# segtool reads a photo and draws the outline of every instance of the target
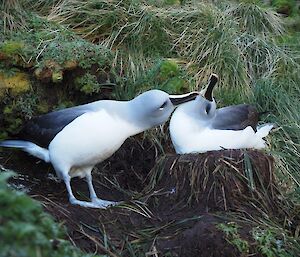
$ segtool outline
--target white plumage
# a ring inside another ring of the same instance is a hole
[[[0,142],[0,146],[18,148],[34,156],[52,164],[56,172],[58,177],[64,180],[69,196],[69,201],[73,204],[77,204],[86,207],[103,208],[117,203],[104,200],[98,198],[93,187],[91,172],[95,165],[110,157],[123,143],[127,138],[134,135],[165,122],[173,111],[175,104],[179,104],[194,99],[198,93],[193,93],[177,96],[171,96],[164,92],[159,90],[151,90],[142,94],[130,101],[113,101],[105,100],[62,110],[37,117],[28,122],[19,135],[18,140],[7,140]],[[87,181],[90,193],[91,202],[87,202],[78,200],[74,197],[70,184],[70,179],[77,176],[82,178],[85,177]]]
[[[264,148],[266,144],[264,139],[273,127],[273,124],[266,124],[257,128],[257,122],[259,114],[247,105],[239,105],[216,109],[216,104],[212,96],[212,90],[217,81],[217,76],[213,74],[210,82],[206,90],[202,93],[204,97],[200,95],[193,101],[183,104],[176,109],[173,114],[170,121],[170,133],[172,142],[177,153],[182,154],[211,151],[213,150],[232,149],[251,148],[260,149]]]

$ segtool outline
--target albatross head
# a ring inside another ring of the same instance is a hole
[[[130,101],[132,110],[135,114],[135,120],[142,125],[144,129],[146,129],[162,124],[167,121],[169,117],[177,105],[190,101],[195,99],[199,94],[198,92],[192,92],[187,94],[179,95],[170,95],[163,91],[159,90],[150,90],[143,93]]]
[[[216,103],[213,97],[213,89],[216,84],[218,80],[218,76],[214,74],[213,73],[210,77],[209,82],[206,88],[200,92],[200,93],[196,98],[195,100],[180,106],[178,111],[180,111],[184,113],[196,121],[203,126],[208,126],[210,122],[214,117],[216,112]]]
[[[195,100],[185,104],[180,107],[180,110],[184,112],[189,116],[201,121],[202,125],[204,123],[208,123],[215,115],[217,106],[214,98],[213,97],[213,89],[215,85],[216,85],[218,81],[218,77],[216,74],[212,74],[209,79],[208,84],[204,90],[201,90],[200,94],[197,96]]]
[[[195,100],[190,102],[183,105],[178,108],[178,111],[189,117],[195,122],[202,127],[203,126],[209,126],[211,120],[215,117],[216,109],[216,104],[214,100],[210,101],[204,98],[204,97],[200,95],[198,96],[197,96]]]
[[[206,88],[200,92],[200,94],[195,101],[197,101],[199,106],[198,111],[199,109],[199,115],[201,116],[202,120],[209,120],[213,118],[216,112],[216,103],[213,97],[213,90],[218,81],[218,76],[215,74],[211,74],[208,84]]]

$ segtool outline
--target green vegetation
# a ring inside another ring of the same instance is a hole
[[[39,17],[29,13],[26,17],[26,22],[29,32],[21,30],[14,31],[9,34],[4,34],[0,42],[0,48],[1,58],[6,66],[15,65],[25,68],[33,67],[36,69],[35,74],[37,78],[42,80],[44,79],[51,78],[52,72],[74,69],[78,66],[85,69],[90,68],[94,65],[109,68],[109,57],[110,51],[104,47],[92,44],[82,39],[63,27]],[[48,74],[45,70],[49,70]]]
[[[285,249],[286,248],[284,244],[285,244],[287,240],[285,237],[287,235],[277,235],[276,232],[275,232],[270,229],[265,229],[265,230],[258,227],[259,228],[254,228],[252,231],[252,235],[257,244],[258,250],[260,252],[265,256],[269,257],[282,256],[286,257],[290,256],[291,257],[297,255],[297,254]]]
[[[80,77],[76,78],[75,83],[76,88],[77,88],[81,91],[87,94],[97,93],[100,92],[101,88],[101,87],[97,81],[97,77],[96,76],[89,73],[87,73]]]
[[[270,111],[261,122],[272,122],[279,125],[268,138],[269,149],[265,151],[275,158],[277,184],[282,195],[290,198],[298,207],[300,203],[300,143],[300,72],[300,26],[299,1],[279,0],[266,1],[254,0],[230,1],[122,0],[59,1],[7,0],[1,4],[0,31],[0,140],[17,132],[25,121],[33,116],[97,99],[101,96],[119,99],[129,99],[150,88],[158,88],[171,93],[182,93],[203,88],[211,72],[219,74],[220,82],[215,93],[218,106],[242,103],[252,103],[261,111]],[[3,173],[0,178],[1,202],[0,233],[5,233],[3,256],[14,256],[24,251],[24,256],[49,256],[55,247],[58,256],[79,256],[62,238],[61,230],[42,210],[38,205],[27,197],[6,188]],[[288,235],[280,236],[280,230],[257,226],[250,232],[257,251],[266,256],[292,256],[288,242],[298,240],[297,235],[289,235],[289,241],[285,241]],[[239,224],[230,223],[217,225],[225,233],[226,239],[242,253],[246,254],[251,246],[239,234]],[[151,139],[159,153],[168,148],[168,135],[166,127],[163,131],[148,132],[144,135]],[[10,207],[12,224],[7,218],[3,203]],[[248,167],[248,183],[256,171]],[[52,238],[58,238],[59,248],[53,245]],[[34,236],[38,243],[34,246],[29,244]],[[17,232],[20,240],[13,241]],[[24,212],[33,213],[25,218]],[[28,249],[20,246],[28,243]],[[25,208],[14,208],[17,204]],[[27,236],[33,232],[32,238]]]
[[[274,6],[278,12],[289,16],[293,15],[299,14],[299,10],[297,10],[296,0],[273,0],[272,2],[272,6]]]
[[[224,232],[225,236],[226,236],[226,240],[237,248],[241,254],[242,253],[247,254],[249,251],[249,246],[247,241],[242,239],[241,238],[238,232],[238,227],[239,227],[235,222],[231,222],[226,224],[224,223],[219,223],[217,226],[217,228]]]
[[[44,212],[41,205],[37,202],[33,200],[22,192],[18,192],[8,187],[6,180],[14,174],[2,171],[1,168],[0,177],[0,203],[1,207],[0,212],[0,238],[1,236],[0,253],[0,257],[12,257],[16,256],[31,257],[37,257],[41,256],[45,257],[49,256],[62,257],[68,256],[79,257],[85,257],[92,256],[84,253],[72,246],[70,242],[66,240],[65,232],[61,225],[56,224],[50,216]]]
[[[258,253],[262,254],[262,256],[269,257],[287,257],[298,256],[300,251],[299,247],[299,243],[294,239],[285,231],[273,225],[265,223],[255,224],[251,223],[252,228],[248,235],[243,236],[251,237],[249,241],[242,239],[240,233],[241,226],[234,222],[228,222],[226,223],[220,223],[215,226],[225,234],[225,238],[228,242],[236,247],[243,256],[247,256],[249,253],[249,249],[250,245],[256,249]],[[251,225],[246,223],[241,223],[242,226]]]

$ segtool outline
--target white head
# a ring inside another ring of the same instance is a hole
[[[212,74],[209,80],[209,82],[206,88],[200,92],[200,93],[196,98],[195,100],[185,104],[180,107],[179,110],[189,116],[198,121],[202,124],[206,124],[210,122],[214,117],[216,112],[216,105],[215,101],[213,97],[213,89],[214,87],[217,83],[218,79],[217,75],[213,74]]]
[[[130,108],[133,114],[132,116],[135,122],[139,124],[144,129],[146,129],[162,124],[167,121],[169,117],[177,105],[190,101],[195,99],[199,94],[198,92],[192,92],[187,94],[181,95],[170,95],[163,91],[159,90],[150,90],[143,93],[130,101]]]

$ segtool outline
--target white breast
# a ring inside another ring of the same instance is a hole
[[[182,112],[176,112],[176,110],[171,119],[170,126],[170,134],[176,153],[181,154],[200,152],[205,152],[215,150],[230,149],[253,148],[260,149],[265,147],[265,142],[263,138],[267,135],[274,125],[266,125],[258,130],[256,133],[250,126],[242,130],[235,131],[233,130],[221,130],[211,129],[209,125],[202,124],[198,121]]]
[[[136,133],[138,129],[120,117],[110,114],[105,109],[100,111],[87,113],[79,117],[68,125],[59,133],[56,136],[49,145],[49,150],[51,162],[62,162],[71,167],[74,166],[93,166],[111,156],[123,143],[128,137]]]

